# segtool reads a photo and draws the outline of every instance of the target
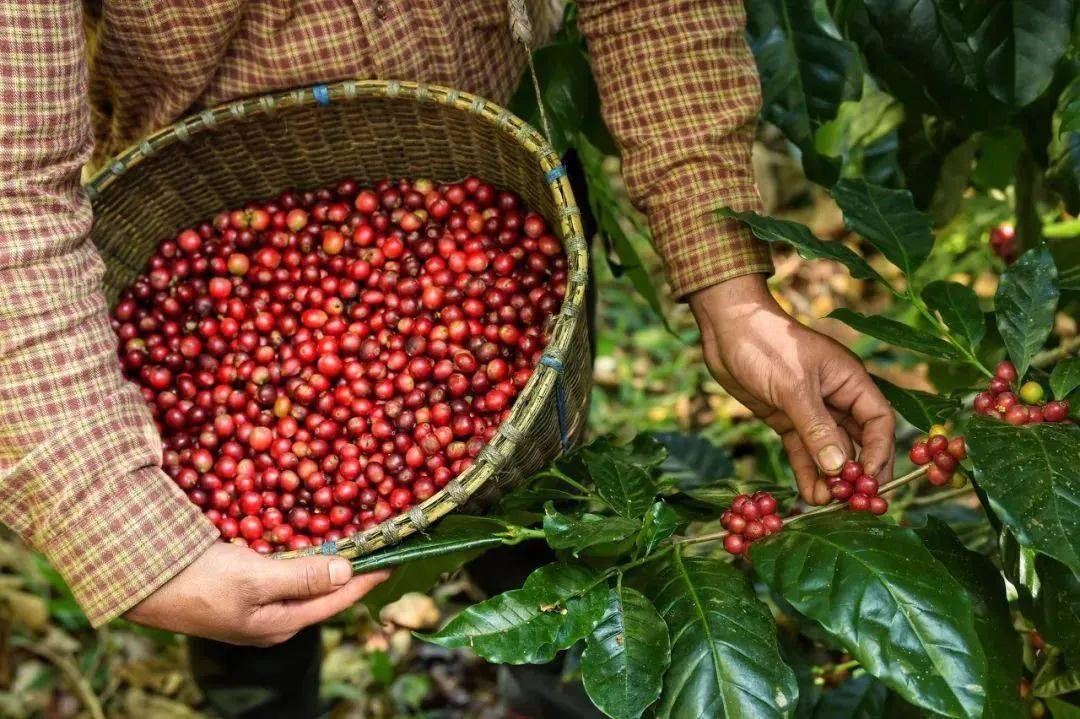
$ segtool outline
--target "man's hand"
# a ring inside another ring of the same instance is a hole
[[[129,611],[124,617],[135,623],[185,634],[237,644],[269,646],[286,640],[302,628],[330,617],[356,602],[371,589],[389,576],[388,570],[353,577],[349,561],[341,557],[316,556],[290,560],[272,560],[240,546],[216,542],[190,565]]]
[[[846,460],[855,458],[854,443],[863,447],[860,459],[867,473],[884,482],[891,478],[895,426],[892,409],[857,358],[839,343],[798,323],[780,308],[769,292],[763,275],[748,275],[693,293],[688,300],[700,327],[706,363],[714,377],[732,395],[781,436],[803,499],[811,504],[824,504],[832,497],[818,470],[835,475]]]

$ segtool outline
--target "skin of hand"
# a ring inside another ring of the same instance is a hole
[[[350,562],[342,557],[316,556],[277,561],[260,555],[247,548],[216,542],[195,561],[126,613],[125,618],[138,624],[229,643],[265,647],[285,641],[301,629],[330,617],[353,604],[390,575],[388,570],[353,576]]]
[[[835,475],[847,459],[855,459],[855,444],[860,445],[865,472],[886,483],[892,476],[895,421],[892,409],[858,358],[839,343],[800,324],[781,309],[768,290],[764,275],[756,274],[735,278],[693,293],[688,301],[701,330],[705,361],[711,373],[726,390],[781,436],[803,500],[810,504],[824,504],[832,497],[819,471]]]

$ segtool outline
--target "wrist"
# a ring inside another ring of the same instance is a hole
[[[686,299],[700,327],[724,327],[748,320],[752,315],[764,311],[784,314],[771,294],[764,274],[756,273],[736,277],[694,292]]]

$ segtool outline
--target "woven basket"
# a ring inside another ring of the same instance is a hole
[[[185,119],[150,136],[116,157],[86,184],[96,217],[91,235],[105,262],[104,290],[111,304],[142,270],[159,241],[226,208],[279,193],[283,188],[309,189],[329,185],[346,176],[373,181],[386,178],[423,177],[452,183],[472,174],[500,188],[514,190],[555,228],[567,251],[569,271],[567,293],[540,366],[517,399],[508,418],[474,463],[435,495],[407,512],[353,537],[287,555],[327,552],[355,557],[398,542],[457,509],[477,513],[571,445],[581,433],[591,377],[588,313],[584,311],[589,260],[579,212],[561,161],[537,131],[501,107],[467,93],[436,86],[398,81],[348,81],[233,102]]]

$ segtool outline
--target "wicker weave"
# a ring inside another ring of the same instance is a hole
[[[513,190],[555,227],[567,251],[569,272],[567,293],[542,364],[517,399],[508,418],[475,462],[442,490],[408,512],[348,539],[286,555],[319,552],[355,557],[395,543],[457,509],[479,513],[507,490],[547,463],[580,434],[591,380],[588,315],[584,310],[589,260],[578,208],[558,157],[537,131],[501,107],[467,93],[436,86],[398,81],[348,81],[233,102],[182,120],[126,150],[91,179],[86,187],[96,213],[92,237],[106,263],[104,288],[111,304],[143,269],[158,243],[178,230],[250,200],[275,195],[287,187],[306,189],[332,184],[344,176],[368,180],[424,177],[449,183],[473,174],[498,187]]]

